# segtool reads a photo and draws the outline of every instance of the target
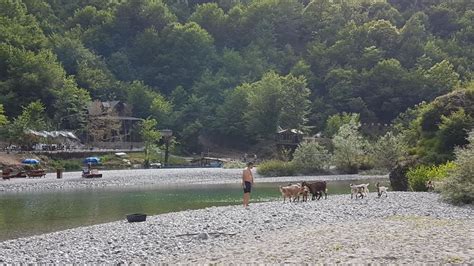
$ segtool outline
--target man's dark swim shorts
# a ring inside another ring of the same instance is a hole
[[[244,184],[244,189],[243,187],[244,193],[250,193],[251,191],[251,182],[245,181]]]

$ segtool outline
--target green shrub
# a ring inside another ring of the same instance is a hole
[[[360,157],[360,161],[359,170],[365,171],[370,170],[374,168],[375,168],[375,163],[373,157],[369,155],[364,155]]]
[[[257,173],[263,176],[291,176],[295,175],[296,171],[295,172],[296,168],[293,163],[277,160],[268,160],[270,161],[265,161],[259,164],[257,168]]]
[[[70,171],[81,170],[82,166],[80,161],[75,161],[67,160],[69,161],[64,161],[63,166],[63,167],[66,171]]]
[[[416,113],[412,113],[416,118],[409,124],[410,130],[415,132],[410,136],[411,140],[417,147],[416,151],[419,158],[429,164],[437,164],[446,162],[448,160],[454,160],[454,147],[467,144],[466,139],[468,131],[472,129],[474,121],[474,92],[472,88],[472,84],[468,83],[467,89],[457,89],[447,94],[438,97],[428,104],[422,104],[417,107]]]
[[[412,168],[411,167],[407,173],[408,181],[411,189],[415,191],[427,191],[426,184],[427,181],[441,181],[445,179],[448,175],[450,171],[451,171],[455,168],[455,164],[452,162],[448,162],[437,166],[430,166],[422,165]]]
[[[432,178],[429,175],[430,167],[425,165],[421,165],[413,168],[410,168],[407,174],[410,188],[415,191],[426,191],[427,189],[425,183]]]
[[[339,171],[352,174],[357,173],[361,164],[361,158],[366,154],[365,147],[367,146],[367,142],[362,136],[359,132],[360,124],[354,116],[347,124],[342,125],[336,135],[334,135],[333,140],[334,148],[333,161]]]
[[[56,160],[52,160],[50,161],[49,162],[49,167],[55,169],[59,168],[63,168],[63,166],[61,162]]]
[[[319,173],[329,168],[331,157],[328,151],[324,147],[313,141],[314,142],[307,142],[301,143],[294,153],[292,164],[297,168],[298,172],[303,173]]]
[[[471,131],[468,137],[469,144],[463,149],[456,149],[455,153],[456,157],[455,161],[456,167],[453,171],[450,171],[448,176],[445,181],[446,183],[442,192],[444,198],[456,204],[462,203],[471,204],[474,202],[474,131]]]
[[[101,163],[106,163],[115,159],[116,159],[116,156],[111,154],[108,154],[100,156],[100,159]]]
[[[370,146],[371,163],[372,162],[374,167],[378,169],[383,169],[389,171],[395,167],[398,161],[408,155],[408,146],[405,142],[402,134],[395,135],[391,132],[387,132],[384,136],[380,137],[374,144]]]
[[[358,122],[360,122],[360,116],[359,114],[355,114],[343,112],[344,113],[340,113],[329,116],[326,122],[324,133],[325,136],[331,138],[336,134],[341,126],[350,122],[351,119],[355,119]]]
[[[80,160],[52,160],[54,161],[50,161],[50,166],[55,169],[61,168],[67,171],[75,171],[80,170],[82,169],[82,165]]]

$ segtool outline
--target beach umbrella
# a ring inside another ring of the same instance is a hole
[[[97,157],[88,157],[84,159],[84,163],[88,164],[88,163],[92,164],[96,164],[100,163],[100,159]]]
[[[25,159],[21,162],[24,164],[26,164],[33,165],[41,163],[38,161],[40,160],[35,159]]]

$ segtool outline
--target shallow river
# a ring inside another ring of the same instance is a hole
[[[125,220],[125,215],[133,213],[145,213],[149,215],[215,206],[241,204],[242,192],[239,184],[211,184],[205,185],[201,184],[185,185],[155,185],[144,187],[125,187],[92,189],[72,191],[56,191],[8,193],[0,194],[0,241],[26,236],[62,230],[71,228],[120,220]],[[275,200],[281,200],[278,186],[286,183],[257,183],[252,192],[251,202],[257,202]],[[348,184],[354,181],[329,181],[328,185],[329,195],[336,194],[349,193]],[[369,181],[361,180],[358,183],[364,183]],[[374,183],[373,179],[369,182]]]

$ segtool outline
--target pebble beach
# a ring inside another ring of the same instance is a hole
[[[113,170],[101,171],[103,178],[81,178],[81,172],[65,172],[62,179],[56,179],[56,173],[48,173],[45,178],[16,178],[0,181],[0,192],[56,191],[88,189],[116,188],[117,187],[142,187],[158,185],[162,186],[188,184],[216,184],[237,183],[241,182],[242,169],[202,168],[183,168],[179,169],[167,169]],[[331,175],[309,176],[266,177],[262,177],[255,173],[256,183],[267,182],[294,182],[322,180],[330,180],[328,181],[343,180],[376,179],[384,178],[388,179],[387,175]]]
[[[438,194],[418,192],[389,192],[387,197],[378,198],[375,192],[362,199],[351,199],[349,194],[330,196],[325,200],[289,203],[278,201],[251,204],[247,210],[241,206],[214,207],[203,209],[164,214],[148,217],[145,222],[133,223],[122,221],[77,228],[41,235],[0,242],[0,263],[53,263],[57,264],[140,263],[150,264],[161,263],[221,264],[238,263],[286,263],[290,264],[315,263],[448,263],[474,264],[474,208],[470,206],[455,206],[442,202]]]
[[[378,198],[375,192],[362,199],[351,199],[349,195],[331,195],[325,200],[289,203],[280,201],[253,203],[246,210],[241,206],[215,207],[149,216],[145,222],[129,224],[126,220],[100,224],[0,242],[0,263],[52,263],[56,264],[85,263],[141,263],[149,264],[162,263],[222,264],[237,263],[286,263],[290,264],[315,263],[474,263],[474,208],[470,206],[454,206],[441,201],[439,194],[416,192],[389,192],[387,197]],[[239,183],[242,169],[157,169],[153,170],[135,170],[103,171],[105,177],[97,179],[82,179],[79,173],[64,173],[63,179],[56,179],[54,174],[48,174],[46,178],[28,179],[16,179],[0,182],[0,193],[26,193],[40,191],[72,190],[161,185]],[[297,182],[303,180],[351,180],[388,178],[385,176],[369,176],[347,175],[263,178],[257,175],[256,182]]]

